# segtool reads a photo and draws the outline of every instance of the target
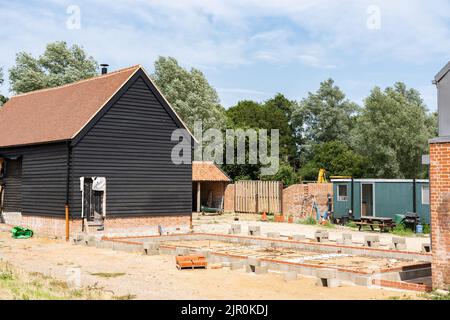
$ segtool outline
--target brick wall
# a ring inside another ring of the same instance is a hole
[[[450,289],[450,142],[442,143],[430,143],[430,174],[431,228],[432,264],[432,280],[434,289]]]
[[[211,206],[214,207],[219,207],[221,202],[224,195],[225,189],[227,183],[218,181],[219,182],[201,182],[201,204],[207,204],[207,203],[211,193],[212,197],[212,202]]]
[[[295,184],[283,189],[282,196],[282,203],[283,213],[286,215],[292,214],[297,216],[300,212],[302,207],[303,199],[308,196],[315,195],[317,203],[321,212],[327,210],[327,193],[333,195],[333,188],[332,183],[325,183],[321,184],[313,183],[307,184]],[[234,212],[235,184],[230,184],[225,188],[224,207],[224,212]],[[312,206],[312,198],[309,198],[305,206],[310,210]]]
[[[65,237],[65,219],[56,217],[34,216],[22,215],[22,220],[20,225],[28,228],[32,229],[36,235],[63,238]],[[82,228],[82,222],[80,218],[76,220],[69,220],[69,227],[71,232],[76,230],[77,232],[81,232]]]
[[[311,183],[307,184],[296,184],[288,187],[283,190],[283,214],[289,214],[298,215],[301,213],[303,205],[307,208],[308,212],[311,211],[313,200],[311,196],[315,196],[316,202],[318,205],[321,212],[327,210],[327,194],[333,194],[333,188],[332,183],[323,183],[319,184],[315,183]]]
[[[156,227],[160,225],[164,228],[175,227],[188,228],[190,224],[190,215],[177,215],[173,216],[150,216],[128,217],[107,217],[104,224],[105,228],[104,232],[130,231],[134,228]],[[65,238],[65,219],[63,218],[56,217],[34,216],[22,215],[21,223],[14,225],[20,225],[32,229],[36,235],[47,236],[61,238]],[[71,219],[69,227],[71,235],[82,231],[82,219]]]
[[[224,198],[224,212],[229,212],[233,213],[234,212],[235,190],[235,185],[233,184],[228,184],[225,189]]]

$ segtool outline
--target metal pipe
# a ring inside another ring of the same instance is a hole
[[[353,220],[354,214],[354,179],[352,175],[351,180],[351,217]]]
[[[65,236],[66,241],[69,241],[70,230],[69,229],[69,207],[66,203],[65,208],[65,230],[66,238]]]
[[[70,234],[69,223],[69,205],[70,175],[70,168],[71,152],[71,148],[70,141],[67,141],[67,162],[66,167],[67,171],[66,174],[66,187],[65,208],[65,235],[66,241],[69,241]]]

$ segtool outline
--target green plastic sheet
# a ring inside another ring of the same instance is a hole
[[[11,230],[12,236],[13,238],[18,239],[25,239],[29,238],[33,236],[33,231],[30,229],[17,226],[16,226]]]

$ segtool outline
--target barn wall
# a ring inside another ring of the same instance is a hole
[[[4,212],[20,212],[24,215],[35,215],[54,216],[64,215],[66,181],[67,147],[65,143],[50,144],[13,148],[0,148],[0,157],[22,157],[22,174],[20,179],[13,177],[4,179],[5,187],[5,194],[4,199],[5,203]]]
[[[72,149],[71,166],[71,211],[74,216],[81,216],[81,203],[82,205],[79,177],[103,176],[107,179],[106,196],[106,208],[107,216],[148,216],[186,215],[192,213],[192,164],[176,165],[172,163],[171,156],[172,147],[177,144],[171,141],[171,134],[178,126],[140,76]]]

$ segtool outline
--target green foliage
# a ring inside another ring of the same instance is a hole
[[[433,291],[433,292],[422,294],[422,297],[426,298],[424,299],[435,300],[450,300],[450,292],[449,292],[445,294],[436,292],[437,291]]]
[[[352,150],[345,144],[342,142],[336,140],[319,144],[314,146],[312,154],[312,159],[301,168],[299,172],[300,176],[305,180],[316,180],[320,168],[323,168],[327,170],[328,175],[339,175],[359,177],[363,175],[364,168],[366,161],[363,157]]]
[[[289,163],[296,155],[296,147],[293,132],[288,118],[295,103],[286,99],[282,94],[277,94],[274,98],[270,99],[263,103],[259,103],[248,100],[241,101],[236,105],[230,108],[226,111],[228,127],[236,129],[254,129],[258,131],[260,129],[267,129],[270,140],[270,129],[279,129],[279,136],[280,158],[286,165],[280,165],[280,171],[275,175],[270,177],[260,176],[260,165],[236,165],[228,164],[223,167],[226,172],[233,178],[245,176],[253,180],[257,179],[272,180],[281,180],[287,185],[294,183],[297,181],[295,171],[290,167]]]
[[[320,225],[327,228],[335,228],[336,226],[332,223],[330,221],[327,221],[323,224]]]
[[[224,109],[220,104],[219,98],[215,89],[210,85],[201,71],[197,69],[193,68],[189,71],[185,69],[178,64],[177,60],[171,57],[160,57],[154,62],[155,71],[152,77],[158,87],[191,131],[192,131],[196,120],[203,120],[203,130],[211,128],[221,129],[225,127],[226,121]]]
[[[261,180],[270,181],[282,181],[284,186],[284,187],[297,183],[299,179],[296,173],[292,167],[289,164],[285,163],[280,163],[280,166],[278,171],[275,175],[267,176],[261,176]]]
[[[119,277],[125,275],[126,275],[126,273],[120,272],[115,272],[111,273],[105,272],[100,272],[96,273],[91,273],[91,275],[92,275],[104,278],[112,278]]]
[[[430,234],[431,230],[430,225],[428,224],[424,224],[423,227],[423,234]]]
[[[0,108],[8,99],[6,97],[0,94]],[[3,70],[0,66],[0,86],[2,85],[4,81],[3,74]]]
[[[393,234],[401,236],[412,236],[416,234],[411,229],[407,228],[406,228],[404,224],[399,224],[395,226],[390,232]]]
[[[358,228],[358,224],[357,226],[356,223],[352,221],[350,221],[344,226],[352,228]]]
[[[314,217],[310,216],[308,216],[308,217],[304,219],[300,219],[298,222],[299,224],[312,225],[316,225],[317,223],[316,219]]]
[[[295,156],[296,148],[292,130],[287,116],[292,108],[293,102],[288,101],[282,94],[277,94],[274,98],[269,100],[262,104],[248,100],[241,101],[235,106],[229,108],[226,112],[229,127],[237,129],[265,129],[269,130],[274,129],[279,129],[280,154],[282,159],[286,161]]]
[[[385,178],[409,178],[420,177],[425,174],[425,169],[421,167],[421,155],[427,153],[428,139],[434,136],[436,130],[434,116],[429,117],[418,92],[414,89],[407,89],[403,83],[396,83],[393,87],[389,87],[382,91],[377,86],[365,100],[365,107],[362,111],[352,132],[352,145],[355,150],[368,159],[368,163],[366,171],[367,176]]]
[[[66,43],[62,41],[48,44],[44,53],[37,58],[28,53],[21,52],[16,55],[16,63],[9,71],[9,77],[12,91],[18,94],[50,87],[54,87],[92,77],[97,74],[98,65],[94,58],[87,56],[83,48],[76,45],[68,47]]]
[[[302,151],[308,153],[312,151],[312,147],[316,144],[337,140],[347,143],[349,139],[349,135],[354,123],[354,116],[359,108],[359,106],[345,98],[345,94],[334,83],[333,79],[328,79],[320,84],[320,87],[316,93],[309,93],[307,98],[303,99],[298,107],[293,111],[292,118],[292,123],[301,140],[296,142],[303,145]]]

